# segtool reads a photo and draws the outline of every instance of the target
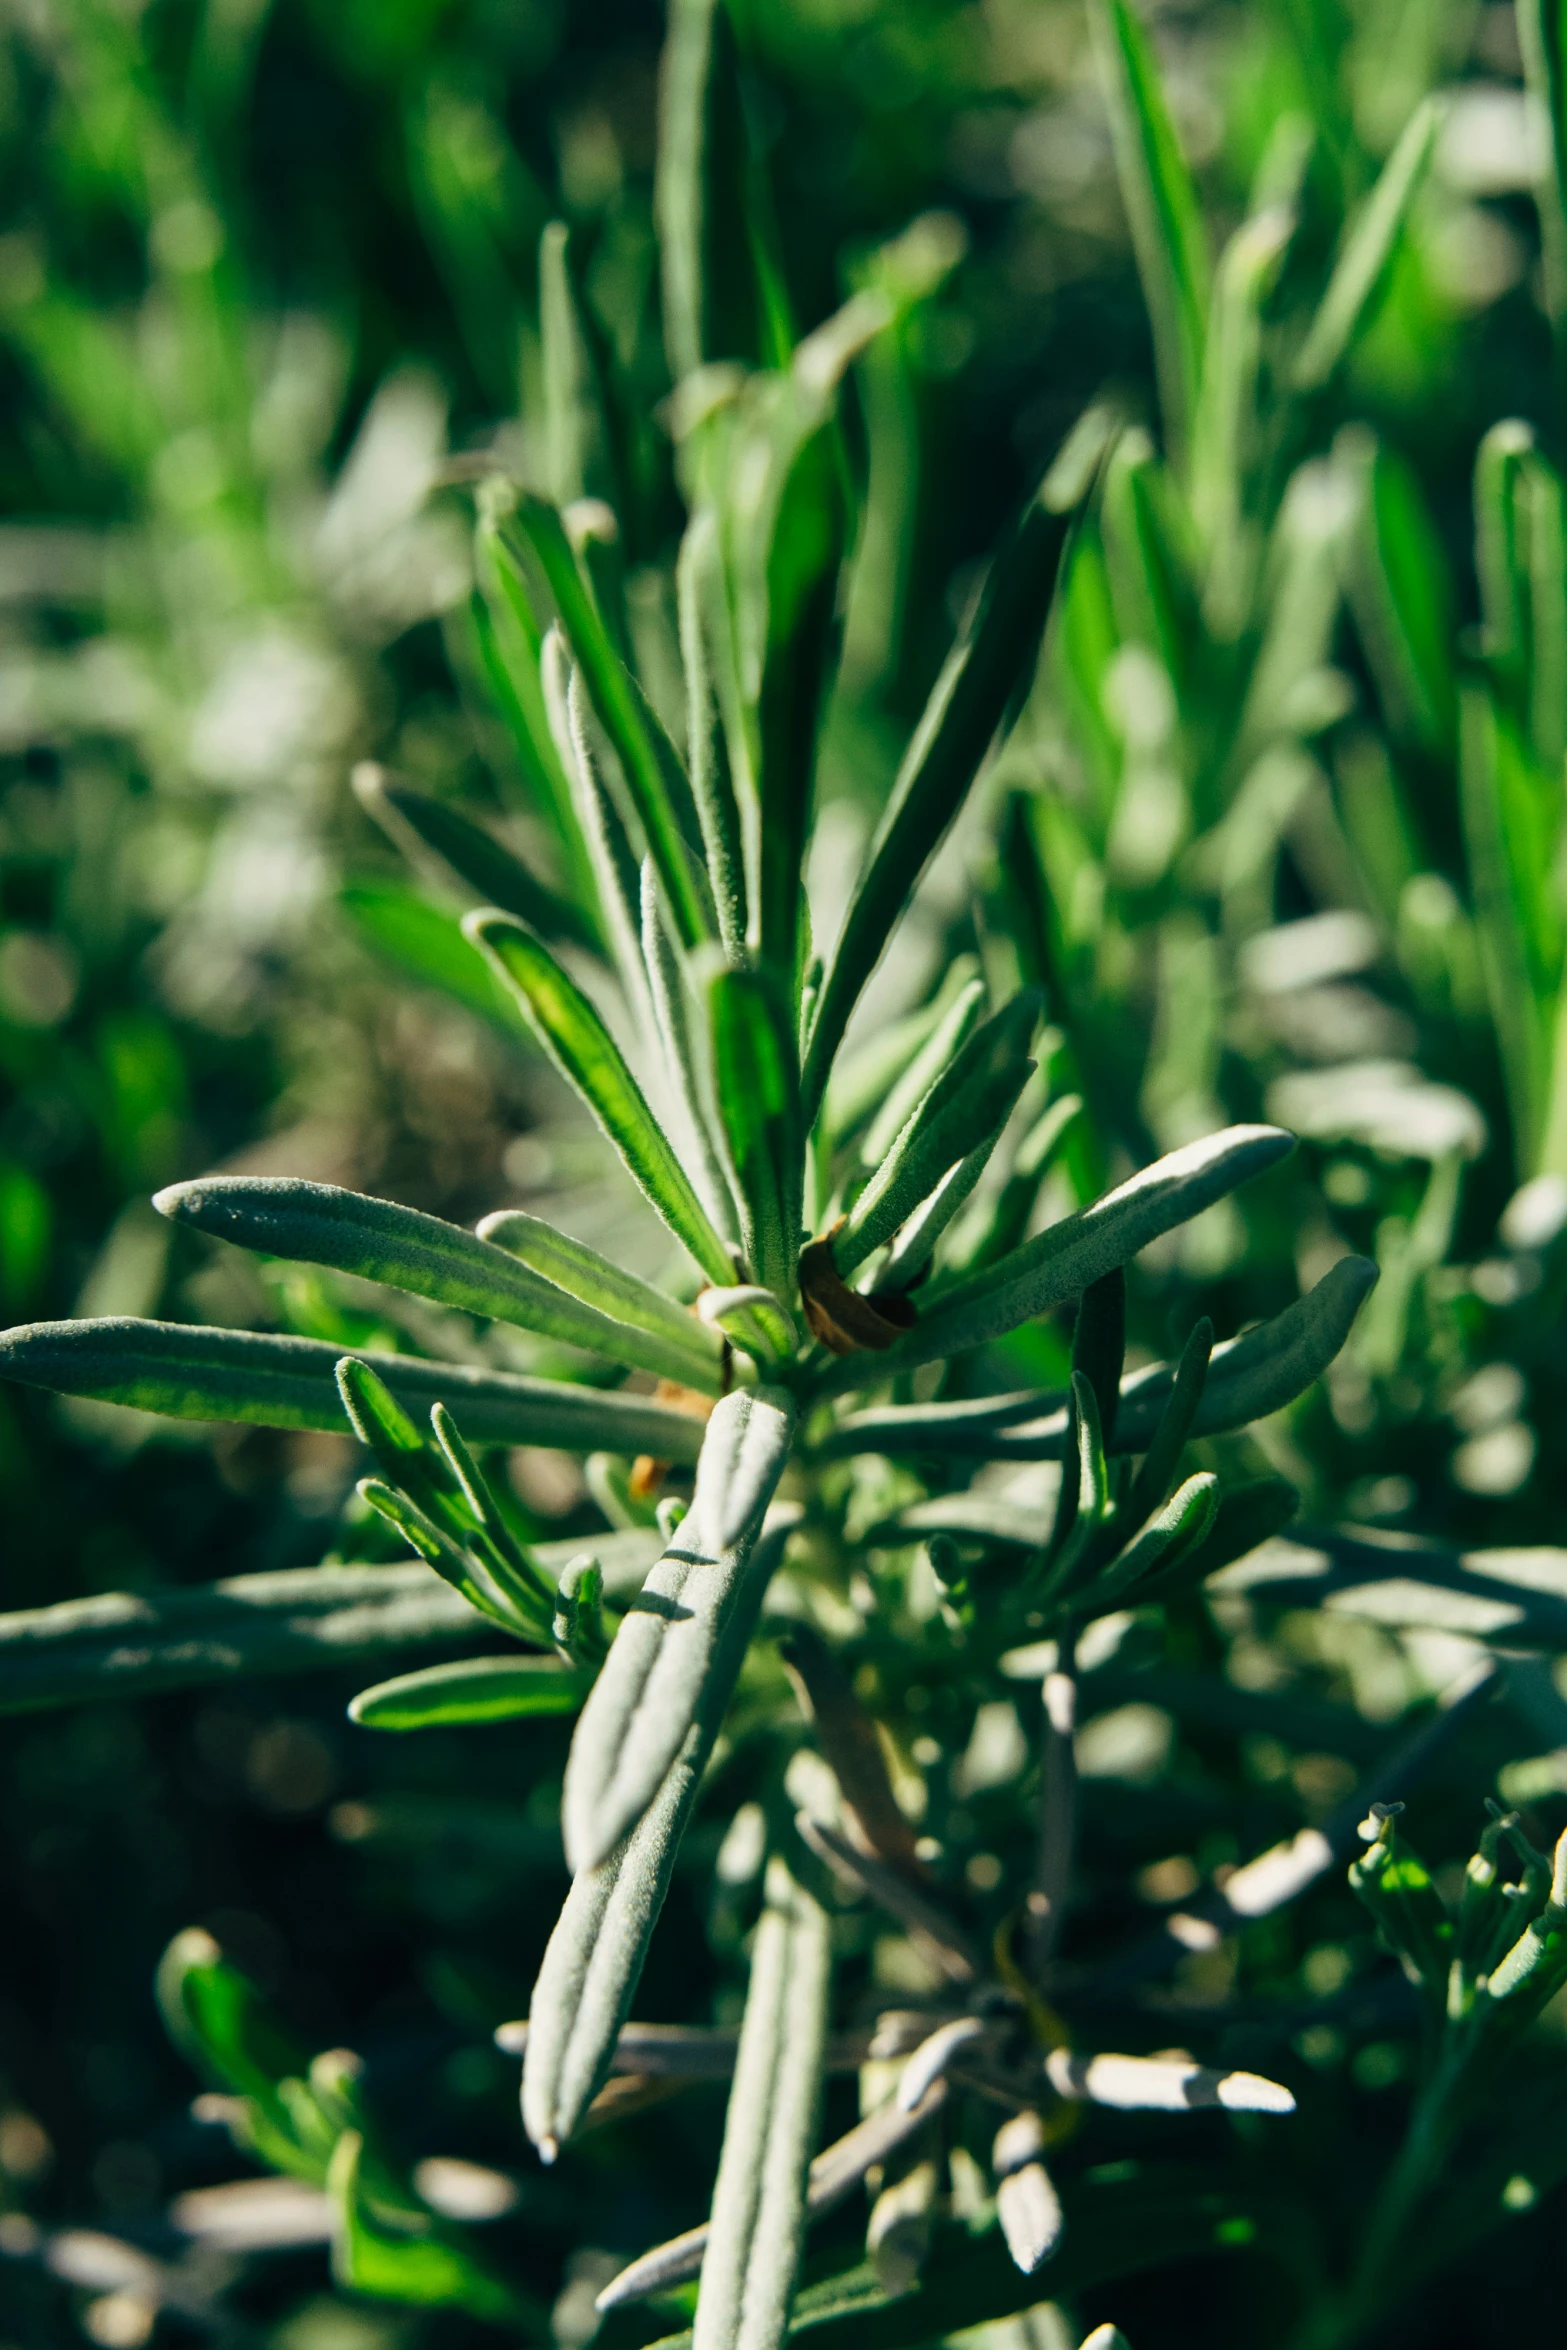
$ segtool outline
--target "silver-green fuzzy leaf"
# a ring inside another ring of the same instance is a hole
[[[694,2323],[693,2350],[774,2350],[784,2336],[803,2234],[807,2167],[817,2125],[830,1984],[830,1936],[827,1916],[777,1857],[768,1866],[765,1905],[753,1947],[751,1975]]]
[[[179,1418],[343,1432],[343,1411],[335,1376],[343,1348],[328,1341],[122,1317],[18,1326],[0,1335],[0,1377]],[[577,1387],[563,1382],[367,1350],[360,1355],[406,1408],[418,1414],[443,1400],[473,1440],[591,1453],[603,1449],[679,1462],[695,1461],[703,1438],[701,1419],[646,1398]]]
[[[719,1664],[739,1670],[724,1634],[744,1598],[761,1523],[788,1455],[794,1421],[793,1404],[780,1389],[740,1390],[715,1406],[698,1466],[693,1506],[627,1614],[579,1723],[567,1768],[562,1817],[568,1861],[578,1872],[598,1865],[651,1804],[704,1702],[725,1702]]]
[[[998,1336],[1084,1290],[1165,1233],[1192,1218],[1237,1187],[1276,1164],[1295,1146],[1292,1137],[1277,1127],[1237,1125],[1166,1155],[1078,1214],[1061,1220],[990,1268],[947,1291],[911,1331],[883,1354],[845,1357],[826,1374],[822,1385],[829,1391],[882,1380],[921,1363],[935,1361]]]
[[[501,1319],[635,1368],[716,1393],[719,1382],[718,1352],[692,1318],[671,1310],[672,1323],[658,1330],[626,1324],[528,1269],[516,1254],[432,1215],[329,1185],[297,1179],[211,1176],[168,1187],[155,1196],[154,1205],[170,1219],[242,1246],[382,1282],[476,1315]]]

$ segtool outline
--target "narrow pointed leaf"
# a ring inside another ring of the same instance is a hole
[[[229,1420],[269,1426],[343,1431],[343,1414],[334,1374],[343,1349],[329,1342],[242,1331],[114,1317],[106,1319],[24,1325],[0,1334],[0,1377],[188,1420]],[[644,1398],[572,1387],[560,1382],[368,1351],[363,1356],[405,1407],[419,1413],[444,1400],[474,1441],[537,1445],[585,1453],[606,1450],[692,1462],[701,1448],[702,1421]]]
[[[1090,17],[1107,91],[1117,168],[1154,335],[1161,410],[1166,437],[1177,463],[1183,462],[1197,410],[1202,373],[1209,298],[1210,260],[1201,214],[1191,176],[1179,147],[1148,39],[1127,0],[1096,0]]]
[[[693,948],[712,935],[712,925],[689,844],[697,829],[688,783],[675,750],[621,658],[587,590],[558,513],[546,501],[525,493],[518,502],[517,520],[537,558],[559,612],[561,624],[597,716],[616,755],[666,893],[683,946]]]
[[[1253,2073],[1206,2068],[1185,2060],[1104,2055],[1087,2056],[1059,2048],[1046,2057],[1046,2070],[1052,2086],[1060,2097],[1126,2109],[1195,2110],[1209,2108],[1286,2114],[1295,2110],[1296,2099],[1288,2089]]]
[[[849,1387],[980,1344],[1044,1312],[1130,1259],[1157,1237],[1194,1217],[1242,1183],[1264,1172],[1293,1149],[1293,1138],[1275,1127],[1237,1126],[1168,1154],[1082,1212],[1062,1220],[986,1271],[961,1282],[932,1305],[915,1328],[879,1358],[848,1357],[823,1376],[827,1391]]]
[[[544,1956],[532,1997],[522,2090],[523,2126],[547,2161],[576,2129],[613,2066],[618,2036],[629,2015],[651,1937],[666,1897],[678,1852],[732,1690],[753,1633],[767,1577],[763,1561],[729,1622],[695,1720],[655,1797],[630,1835],[595,1868],[577,1873]]]
[[[671,8],[660,80],[659,142],[654,197],[663,272],[663,319],[670,371],[677,384],[707,362],[730,359],[776,367],[786,362],[793,337],[766,187],[750,137],[729,10],[721,0],[678,0]]]
[[[717,1349],[704,1343],[699,1323],[685,1315],[678,1345],[664,1332],[626,1324],[528,1269],[513,1252],[421,1211],[304,1179],[211,1176],[166,1188],[154,1200],[162,1215],[237,1245],[383,1282],[473,1314],[501,1319],[621,1363],[716,1393],[719,1383]]]
[[[599,1864],[648,1808],[704,1706],[722,1707],[728,1697],[719,1672],[739,1665],[725,1637],[732,1618],[744,1610],[761,1523],[787,1458],[793,1426],[793,1406],[779,1389],[740,1390],[715,1406],[702,1452],[691,1509],[624,1619],[574,1737],[563,1796],[563,1831],[572,1868],[587,1870]]]
[[[714,1367],[721,1361],[722,1343],[694,1316],[638,1275],[615,1265],[587,1244],[516,1208],[497,1211],[480,1220],[478,1236],[519,1259],[547,1282],[567,1292],[598,1313],[656,1336],[669,1348],[695,1358],[697,1365]],[[705,1388],[705,1378],[690,1382]]]
[[[344,887],[338,901],[349,921],[378,957],[404,977],[455,1000],[515,1043],[532,1038],[515,1000],[483,953],[464,935],[459,918],[401,884],[357,883]]]
[[[513,1658],[477,1658],[418,1670],[366,1688],[349,1703],[349,1718],[363,1727],[396,1732],[575,1712],[590,1686],[586,1675],[564,1666],[555,1657],[529,1656]]]
[[[763,1913],[753,1945],[750,1978],[693,2330],[694,2350],[776,2350],[784,2335],[803,2236],[807,2169],[818,2121],[831,1975],[830,1929],[826,1914],[777,1857],[768,1866]]]
[[[539,304],[544,480],[551,499],[562,509],[587,496],[614,501],[617,487],[597,373],[572,278],[567,224],[554,220],[545,226],[539,242]]]
[[[1347,237],[1294,368],[1294,382],[1299,391],[1318,391],[1327,383],[1353,343],[1385,283],[1412,207],[1429,165],[1443,117],[1440,101],[1428,97],[1416,108]]]
[[[682,542],[676,571],[681,655],[687,683],[687,725],[691,782],[723,949],[732,961],[741,955],[747,935],[748,914],[743,837],[715,673],[714,644],[720,621],[713,604],[724,594],[717,527],[710,511],[694,515]]]
[[[1025,1056],[1025,1047],[1038,1019],[1039,999],[1033,991],[1025,991],[968,1037],[909,1118],[832,1242],[833,1260],[846,1277],[892,1235],[974,1147],[975,1139],[995,1131],[1009,1116],[1035,1064]]]
[[[797,1066],[779,992],[766,973],[725,968],[715,973],[708,989],[712,1036],[714,1086],[742,1214],[742,1246],[755,1280],[783,1299],[792,1291],[799,1246],[799,1210],[803,1141],[798,1100]]]
[[[509,2287],[490,2274],[457,2239],[429,2215],[400,2215],[397,2225],[363,2181],[364,2141],[357,2131],[348,2130],[339,2139],[327,2171],[327,2186],[338,2215],[333,2244],[333,2271],[338,2282],[356,2292],[408,2305],[458,2308],[492,2324],[514,2327],[535,2315]]]
[[[976,976],[960,987],[906,1067],[887,1090],[863,1137],[859,1154],[862,1165],[872,1171],[882,1163],[905,1126],[949,1069],[981,1020],[986,994],[984,982]]]
[[[950,655],[904,757],[861,874],[828,972],[811,1034],[804,1086],[805,1118],[813,1122],[850,1015],[921,875],[956,814],[1014,697],[1025,688],[1066,540],[1070,518],[1047,505],[1043,490],[1030,501],[1011,543],[995,559],[974,624]]]
[[[387,1565],[333,1565],[250,1573],[198,1587],[107,1593],[0,1615],[0,1713],[19,1713],[77,1703],[113,1702],[180,1688],[344,1668],[472,1643],[486,1628],[471,1606],[419,1560]],[[659,1537],[639,1531],[598,1536],[598,1550],[621,1587],[644,1572]],[[551,1573],[563,1568],[575,1544],[540,1545],[534,1556]]]
[[[1213,1325],[1204,1317],[1194,1326],[1176,1366],[1167,1400],[1125,1504],[1125,1524],[1139,1528],[1163,1503],[1168,1494],[1184,1447],[1190,1437],[1203,1394],[1213,1349]]]
[[[467,933],[485,948],[516,993],[543,1044],[604,1129],[649,1200],[711,1280],[723,1284],[733,1280],[733,1266],[672,1147],[663,1133],[598,1013],[545,948],[526,931],[503,916],[486,914],[467,918]]]
[[[593,927],[575,907],[540,879],[489,831],[450,806],[392,780],[383,770],[366,763],[354,771],[353,784],[361,805],[399,847],[423,847],[483,904],[492,905],[525,921],[547,939],[562,939],[594,952],[600,943]]]

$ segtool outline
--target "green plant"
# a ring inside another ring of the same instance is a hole
[[[355,1432],[376,1459],[361,1496],[462,1599],[470,1621],[516,1647],[381,1683],[354,1701],[359,1722],[391,1730],[581,1708],[562,1797],[572,1888],[542,1965],[527,2029],[523,2119],[546,2160],[571,2141],[639,2045],[629,2009],[679,1848],[722,1739],[752,1747],[768,1855],[710,2235],[648,2257],[608,2298],[671,2292],[700,2266],[696,2340],[771,2345],[786,2328],[805,2224],[877,2169],[869,2267],[814,2288],[818,2316],[885,2304],[903,2341],[932,2331],[943,2290],[982,2314],[1024,2304],[1063,2227],[1045,2156],[1078,2103],[1288,2109],[1289,2092],[1239,2071],[1072,2053],[1045,1995],[1073,1869],[1072,1696],[1077,1641],[1114,1610],[1170,1605],[1289,1516],[1286,1485],[1181,1473],[1188,1440],[1220,1437],[1302,1395],[1342,1345],[1370,1274],[1347,1259],[1298,1304],[1222,1350],[1199,1322],[1177,1365],[1123,1379],[1127,1264],[1279,1161],[1289,1137],[1246,1126],[1191,1144],[1035,1231],[1036,1203],[1073,1120],[1033,1053],[1042,1000],[965,984],[853,1043],[850,1020],[913,891],[1026,688],[1085,466],[1057,468],[1002,549],[911,740],[828,960],[815,951],[803,882],[815,767],[856,502],[837,394],[855,358],[937,290],[958,249],[946,223],[920,223],[873,259],[843,310],[796,344],[753,177],[703,127],[734,105],[726,17],[687,7],[672,31],[660,197],[678,460],[690,512],[672,582],[685,702],[662,713],[632,664],[609,510],[496,481],[480,496],[479,561],[495,668],[559,847],[548,878],[402,786],[367,783],[374,808],[494,902],[451,933],[450,954],[518,1009],[683,1252],[670,1289],[658,1289],[528,1215],[503,1211],[475,1233],[321,1184],[214,1176],[159,1194],[163,1213],[206,1234],[410,1293],[452,1316],[524,1333],[527,1364],[349,1352],[328,1340],[127,1320],[30,1326],[0,1341],[10,1376],[159,1413]],[[170,1956],[166,2000],[243,2107],[246,2144],[333,2193],[340,2274],[363,2289],[513,2311],[386,2168],[343,2072],[274,2052],[242,1981],[203,1945]],[[906,1823],[881,1744],[913,1752],[916,1689],[973,1716],[1006,1654],[1052,1642],[1038,1863],[991,1886],[987,1956]],[[945,1994],[912,2016],[882,2015],[862,2053],[900,2065],[894,2094],[813,2163],[836,1961],[863,1967],[867,1929],[840,1916],[847,1892],[888,1912]],[[498,1442],[598,1456],[597,1493],[628,1539],[552,1573],[481,1457]],[[993,2143],[994,2213],[915,2282],[937,2201],[930,2148],[970,2099],[1011,2114]],[[1063,1388],[999,1394],[950,1370],[1080,1298]],[[963,1463],[1059,1460],[1059,1499],[998,1547]],[[545,376],[586,448],[596,428],[569,276],[545,310]],[[240,1622],[231,1594],[205,1603],[250,1668],[301,1656],[272,1626],[301,1593],[292,1578]],[[1091,2197],[1078,2237],[1087,2276],[1150,2253]],[[741,223],[739,300],[723,311],[708,249]],[[801,1798],[791,1678],[828,1771]],[[148,1685],[207,1668],[153,1637],[140,1663]],[[710,2040],[672,2034],[661,2069],[712,2070]],[[58,1619],[41,1634],[63,1661],[86,1627]]]

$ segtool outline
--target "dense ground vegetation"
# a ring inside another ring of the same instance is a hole
[[[623,7],[55,0],[6,24],[0,310],[0,1307],[1,1710],[0,2335],[19,2346],[201,2334],[320,2350],[495,2339],[773,2345],[801,2247],[805,2157],[823,2146],[793,2325],[891,2350],[984,2327],[987,2350],[1053,2350],[1113,2321],[1136,2346],[1504,2341],[1553,2319],[1567,1952],[1564,1470],[1553,1440],[1567,1389],[1567,495],[1567,99],[1552,7],[1295,0],[1241,10],[1068,5]],[[612,2278],[714,2206],[700,2302],[694,2256]]]

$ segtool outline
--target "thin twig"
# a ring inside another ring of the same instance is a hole
[[[938,2077],[911,2111],[903,2111],[894,2101],[879,2108],[813,2158],[808,2174],[807,2216],[816,2218],[839,2204],[875,2165],[883,2162],[917,2132],[942,2108],[948,2084]],[[595,2306],[603,2312],[675,2287],[699,2273],[710,2230],[706,2222],[656,2247],[622,2270],[599,2295]]]
[[[802,1812],[796,1816],[796,1827],[803,1840],[823,1861],[855,1881],[858,1887],[899,1922],[925,1948],[950,1981],[967,1985],[981,1973],[981,1962],[974,1947],[960,1927],[888,1865],[859,1850],[842,1834]]]

